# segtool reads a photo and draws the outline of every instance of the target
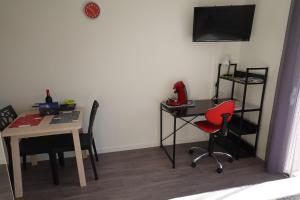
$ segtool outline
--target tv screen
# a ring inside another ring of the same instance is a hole
[[[198,7],[194,8],[194,15],[193,38],[193,42],[199,42],[222,41],[249,41],[250,39],[253,21],[255,10],[255,5],[243,5],[241,6],[226,6],[204,7]]]

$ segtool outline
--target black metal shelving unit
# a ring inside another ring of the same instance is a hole
[[[266,86],[268,71],[268,67],[258,68],[248,68],[244,71],[237,70],[237,64],[230,64],[227,70],[227,74],[221,74],[222,69],[222,65],[219,64],[218,72],[218,76],[216,86],[216,100],[219,96],[219,92],[220,80],[226,80],[232,82],[231,91],[231,99],[234,99],[235,90],[236,84],[241,84],[243,87],[243,92],[241,101],[241,108],[239,112],[234,114],[228,128],[228,132],[226,136],[222,137],[216,138],[216,142],[235,157],[237,159],[247,157],[256,156],[260,127]],[[256,85],[262,85],[261,98],[258,106],[250,106],[246,103],[247,91],[248,87]],[[258,112],[258,118],[256,124],[246,119],[244,114],[248,112]],[[254,145],[250,144],[241,137],[247,135],[252,135],[255,134],[255,141]]]

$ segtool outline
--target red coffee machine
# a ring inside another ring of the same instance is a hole
[[[187,91],[186,90],[185,84],[181,81],[180,81],[176,83],[175,82],[173,89],[174,89],[174,93],[177,94],[177,99],[168,99],[166,102],[167,105],[172,106],[180,106],[188,103]]]

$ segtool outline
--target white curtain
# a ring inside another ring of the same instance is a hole
[[[288,149],[286,157],[286,162],[284,172],[290,175],[291,176],[296,176],[300,175],[300,97],[299,92],[300,84],[297,85],[299,86],[294,88],[290,99],[291,99],[290,103],[291,105],[296,104],[294,114],[291,130],[291,132],[288,145]]]

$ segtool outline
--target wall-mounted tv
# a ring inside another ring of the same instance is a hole
[[[193,42],[201,42],[236,41],[249,41],[250,39],[253,21],[255,10],[255,5],[241,5],[237,6],[226,6],[204,7],[195,7],[194,10],[193,40]]]

